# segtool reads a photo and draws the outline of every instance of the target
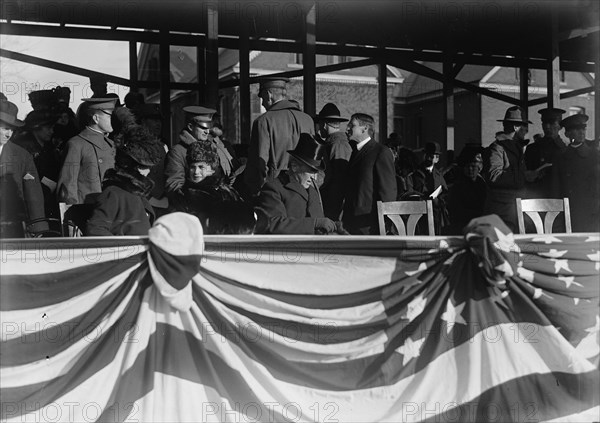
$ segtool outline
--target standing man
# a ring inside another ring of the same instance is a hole
[[[584,114],[576,114],[561,120],[561,126],[565,128],[565,136],[569,139],[570,143],[566,150],[556,158],[554,177],[554,193],[559,198],[569,197],[572,226],[573,232],[600,232],[600,157],[598,151],[587,143],[585,138],[588,116]]]
[[[498,133],[495,141],[489,146],[484,158],[484,177],[488,183],[489,189],[483,213],[498,215],[514,233],[518,228],[518,223],[516,207],[516,198],[523,197],[525,181],[532,181],[536,179],[538,172],[534,170],[525,170],[524,149],[528,142],[525,138],[528,128],[529,121],[523,117],[523,112],[517,105],[507,109],[504,119],[498,121],[503,123],[503,131]]]
[[[343,208],[344,190],[346,180],[348,165],[352,152],[346,133],[340,130],[341,123],[349,120],[340,116],[340,112],[336,105],[332,103],[327,103],[318,114],[315,119],[317,126],[317,140],[325,146],[325,153],[324,157],[325,169],[325,175],[323,184],[320,188],[325,216],[334,220],[339,220]]]
[[[348,175],[345,192],[345,201],[343,215],[343,222],[345,227],[351,234],[364,235],[379,234],[377,210],[377,201],[396,201],[397,192],[393,154],[390,149],[371,138],[371,134],[373,134],[374,120],[371,116],[361,113],[357,113],[351,116],[347,129],[347,134],[353,149],[348,168]]]
[[[23,126],[23,122],[17,119],[18,110],[16,105],[6,100],[0,100],[0,233],[0,238],[20,238],[24,237],[23,223],[32,220],[44,217],[44,204],[42,190],[36,168],[32,157],[27,151],[10,140],[15,129]],[[34,230],[48,230],[47,222],[36,224]]]
[[[217,138],[210,135],[213,125],[213,116],[217,110],[199,106],[187,106],[182,109],[186,114],[187,125],[181,132],[179,136],[179,143],[172,148],[167,155],[165,165],[165,172],[166,182],[165,186],[167,194],[180,193],[185,183],[187,166],[186,159],[187,152],[190,146],[197,142],[201,142],[213,145],[217,151],[219,160],[217,171],[219,177],[228,177],[232,171],[232,162],[233,158],[223,143]]]
[[[566,144],[559,135],[560,127],[560,122],[565,111],[557,108],[546,108],[538,111],[541,116],[542,126],[544,136],[532,144],[527,146],[525,153],[525,162],[527,170],[533,170],[540,169],[540,167],[547,166],[541,169],[536,180],[527,185],[527,198],[552,198],[552,180],[553,164],[556,157],[566,149]]]
[[[281,171],[287,169],[288,161],[288,152],[296,147],[301,133],[308,133],[314,136],[314,124],[312,118],[300,110],[297,104],[287,99],[286,84],[290,79],[279,77],[265,77],[260,80],[259,97],[262,101],[262,105],[267,111],[256,119],[253,124],[249,148],[247,165],[244,178],[249,195],[256,195],[264,183],[275,179]]]
[[[90,98],[85,100],[80,109],[85,111],[82,117],[87,120],[85,129],[68,141],[64,149],[64,160],[58,179],[57,193],[59,202],[64,202],[71,205],[84,203],[88,195],[102,192],[101,184],[106,171],[114,167],[115,161],[115,147],[113,141],[108,138],[108,134],[112,132],[111,118],[115,107],[116,99],[110,98]]]

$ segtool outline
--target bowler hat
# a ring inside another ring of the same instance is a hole
[[[545,108],[540,110],[537,112],[541,115],[541,119],[544,123],[544,121],[560,121],[562,117],[562,116],[565,112],[565,110],[557,108]]]
[[[435,142],[429,142],[425,144],[424,150],[426,155],[432,155],[437,154],[437,155],[441,154],[441,148],[439,143]]]
[[[328,120],[342,122],[350,120],[342,117],[340,111],[334,103],[328,103],[323,106],[320,112],[316,116],[316,120]]]
[[[116,98],[84,98],[81,100],[85,102],[85,107],[89,110],[115,110],[115,104],[118,99]]]
[[[325,169],[322,159],[325,151],[325,146],[317,142],[311,134],[307,133],[301,133],[298,143],[294,150],[288,150],[288,153],[317,171],[321,171]]]
[[[0,100],[0,122],[12,128],[21,127],[25,124],[21,120],[17,119],[18,107],[13,103],[9,101],[5,100]]]
[[[587,115],[578,113],[580,114],[575,114],[564,119],[559,124],[566,129],[577,128],[584,128],[588,125],[586,124],[589,118]]]
[[[187,113],[196,121],[211,122],[214,114],[218,111],[214,109],[196,105],[188,106],[183,108],[183,111]]]
[[[532,122],[528,120],[523,117],[523,111],[519,106],[514,106],[507,109],[504,119],[498,120],[500,122],[510,122],[526,124],[528,123],[531,124]]]
[[[57,122],[57,117],[55,113],[45,110],[33,110],[26,116],[25,121],[26,126],[31,129],[42,126],[47,125],[53,125]]]
[[[289,78],[285,77],[270,76],[260,77],[259,80],[260,88],[285,88],[288,81],[289,83]]]

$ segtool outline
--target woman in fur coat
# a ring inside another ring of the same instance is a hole
[[[148,201],[148,197],[153,187],[153,181],[147,177],[151,168],[161,159],[162,146],[145,128],[136,125],[127,129],[123,136],[123,143],[117,150],[115,168],[107,170],[103,182],[103,191],[98,196],[95,201],[92,214],[87,223],[85,234],[89,236],[139,235],[147,235],[154,218],[154,211]]]

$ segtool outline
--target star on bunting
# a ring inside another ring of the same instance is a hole
[[[401,317],[408,319],[411,322],[418,316],[423,312],[427,299],[423,297],[422,293],[416,297],[408,304],[406,314]]]
[[[555,249],[551,249],[547,252],[540,252],[539,255],[542,256],[552,258],[559,258],[561,257],[568,252],[567,250],[561,251],[559,251]]]
[[[564,270],[572,273],[572,271],[569,267],[569,265],[568,260],[564,259],[565,260],[557,259],[549,259],[554,262],[554,267],[555,271],[553,272],[558,273],[561,269],[565,269]]]
[[[505,260],[502,264],[495,266],[495,269],[501,272],[505,276],[510,277],[514,275],[514,273],[511,266],[509,262]]]
[[[409,337],[408,337],[403,345],[396,349],[396,351],[403,355],[403,367],[413,358],[417,358],[420,354],[420,350],[426,338],[424,338],[414,341]]]
[[[426,262],[421,262],[418,267],[415,271],[405,271],[406,275],[411,276],[412,276],[427,269],[427,265]]]
[[[520,252],[520,249],[514,240],[514,235],[511,231],[506,235],[501,231],[498,228],[494,227],[495,232],[498,239],[494,244],[495,247],[505,252],[509,252],[513,251]]]
[[[578,305],[578,304],[580,300],[579,298],[574,297],[573,300],[574,300],[574,304],[577,305]]]
[[[595,325],[584,330],[589,333],[581,341],[576,348],[577,351],[581,353],[585,357],[589,359],[596,356],[600,353],[600,316],[597,314]]]
[[[446,311],[442,314],[441,319],[447,322],[446,330],[448,335],[455,324],[458,323],[466,325],[466,321],[464,319],[461,314],[466,304],[464,302],[456,306],[453,305],[451,300],[448,298]]]
[[[600,236],[594,235],[590,236],[584,241],[587,242],[599,242],[600,240]]]
[[[522,278],[524,280],[531,283],[534,279],[535,272],[528,269],[522,268],[524,267],[519,267],[517,270],[518,276]]]
[[[545,236],[537,237],[532,239],[533,242],[549,244],[554,243],[560,243],[563,241],[553,236],[549,235],[550,236]]]
[[[567,290],[573,284],[579,286],[579,287],[583,287],[583,285],[574,281],[574,276],[558,276],[558,279],[564,282],[565,282]]]
[[[589,254],[587,256],[590,261],[600,262],[600,251],[595,252],[597,253]]]

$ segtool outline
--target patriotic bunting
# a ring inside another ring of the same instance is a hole
[[[191,421],[454,422],[598,421],[600,417],[599,346],[600,237],[596,234],[565,234],[514,236],[495,215],[475,220],[465,229],[465,237],[291,237],[255,236],[204,237],[197,219],[179,213],[159,218],[147,237],[1,241],[0,319],[1,413],[2,421],[103,421],[174,422]]]

